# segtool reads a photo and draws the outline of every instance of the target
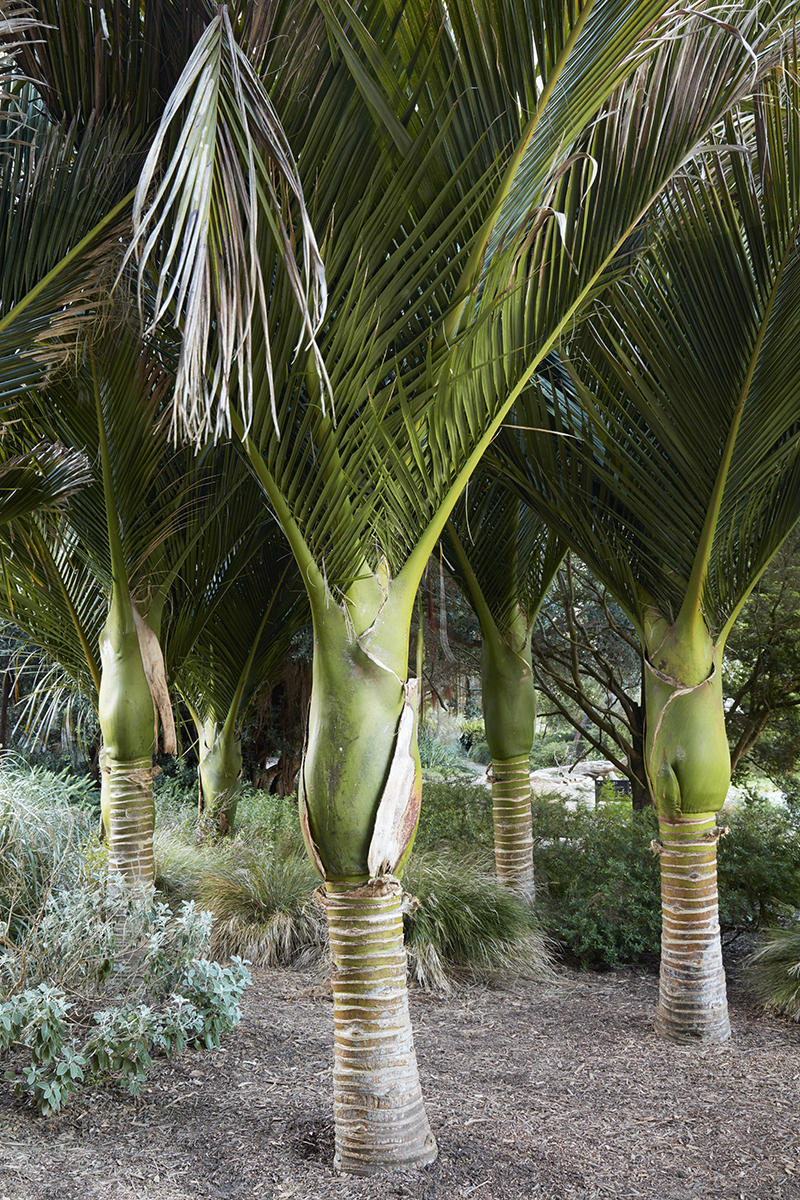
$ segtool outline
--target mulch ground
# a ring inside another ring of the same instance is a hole
[[[140,1105],[115,1088],[79,1092],[59,1119],[42,1120],[0,1085],[0,1200],[137,1200],[152,1196],[162,1200],[359,1200],[404,1197],[420,1200],[607,1200],[698,1200],[800,1200],[800,1026],[762,1015],[734,985],[731,989],[732,1041],[702,1050],[661,1043],[651,1030],[658,980],[632,970],[596,975],[563,971],[555,984],[516,982],[500,988],[463,984],[447,997],[412,991],[412,1010],[424,1096],[441,1153],[431,1167],[364,1180],[337,1177],[332,1170],[332,1006],[328,986],[316,975],[261,969],[244,998],[244,1019],[218,1052],[187,1052],[174,1062],[156,1062]]]

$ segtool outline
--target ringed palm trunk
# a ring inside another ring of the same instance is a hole
[[[530,637],[520,614],[516,625],[504,635],[496,629],[484,630],[481,666],[484,721],[487,741],[492,757],[491,773],[495,856],[497,876],[501,884],[532,900],[535,892],[531,803],[530,754],[534,739],[536,704],[531,658]]]
[[[714,646],[701,617],[682,629],[680,619],[673,627],[659,617],[646,630],[648,652],[646,688],[648,770],[659,815],[660,841],[653,846],[660,858],[662,907],[662,943],[659,998],[656,1011],[655,1030],[670,1040],[688,1043],[725,1041],[730,1035],[717,901],[716,846],[722,831],[716,824],[716,813],[724,803],[730,780],[730,758],[725,728],[721,671],[721,649]]]
[[[155,716],[153,700],[144,668],[132,601],[115,588],[107,621],[100,639],[102,672],[99,694],[99,718],[103,741],[101,760],[101,806],[109,850],[109,870],[120,874],[128,883],[150,886],[154,878],[153,841],[154,815],[152,768],[155,737]]]
[[[414,689],[404,683],[408,651],[408,621],[401,618],[373,578],[351,588],[348,618],[332,602],[314,615],[315,647],[308,741],[300,778],[300,808],[306,845],[325,883],[321,895],[328,919],[332,952],[335,1034],[334,1056],[335,1167],[345,1173],[363,1175],[430,1163],[438,1149],[425,1113],[418,1076],[408,1004],[402,913],[403,897],[399,876],[410,851],[419,816],[422,780],[417,745]]]

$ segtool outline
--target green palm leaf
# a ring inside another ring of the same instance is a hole
[[[695,172],[686,174],[659,204],[651,226],[652,242],[634,276],[604,293],[577,355],[570,359],[570,380],[554,376],[518,408],[520,424],[545,430],[555,426],[567,438],[526,430],[524,452],[508,447],[511,472],[519,481],[521,468],[541,483],[544,499],[536,502],[608,586],[616,590],[641,629],[644,605],[653,604],[666,614],[700,601],[709,627],[723,639],[751,587],[800,514],[800,403],[796,320],[799,280],[795,245],[800,225],[800,141],[794,76],[778,71],[765,81],[748,122],[728,123],[723,147],[712,144]]]

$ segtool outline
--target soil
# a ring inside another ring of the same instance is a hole
[[[216,1052],[187,1051],[176,1060],[156,1062],[139,1105],[117,1088],[79,1092],[59,1119],[43,1120],[0,1086],[0,1200],[141,1200],[146,1196],[166,1200],[359,1200],[404,1197],[414,1200],[578,1200],[646,1198],[650,1200],[800,1200],[800,1026],[761,1014],[734,984],[731,988],[732,1041],[715,1047],[687,1048],[660,1042],[651,1029],[658,979],[633,970],[595,975],[562,970],[554,984],[516,982],[498,987],[464,984],[445,997],[412,990],[412,1016],[427,1112],[439,1144],[439,1159],[428,1168],[366,1179],[339,1178],[332,1169],[332,1006],[329,987],[316,974],[258,969],[244,999],[244,1020]]]

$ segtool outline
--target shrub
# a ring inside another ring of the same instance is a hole
[[[561,736],[537,736],[534,741],[530,756],[531,769],[536,770],[549,768],[559,765],[572,758],[573,735],[569,732]]]
[[[423,783],[421,815],[415,845],[420,849],[434,846],[441,842],[461,842],[491,846],[493,842],[492,809],[491,791],[487,785],[476,781],[473,777],[464,775],[447,781],[426,778]]]
[[[188,902],[175,917],[167,906],[125,889],[119,880],[97,893],[98,881],[51,896],[40,921],[28,935],[24,954],[4,954],[5,998],[0,1007],[0,1050],[25,1047],[29,1061],[18,1071],[6,1071],[17,1095],[27,1094],[43,1115],[59,1111],[71,1091],[84,1082],[112,1078],[135,1094],[141,1089],[154,1052],[173,1054],[191,1043],[212,1047],[240,1018],[239,998],[251,979],[244,963],[235,957],[227,969],[210,961],[201,953],[208,948],[211,918]],[[63,988],[36,976],[50,970],[56,941],[63,947],[65,961],[60,978],[81,1001],[82,1009],[93,1008],[91,1031],[80,1039],[85,1023],[71,1021],[73,1004]],[[95,1003],[101,995],[113,1004],[103,1009]],[[96,924],[86,917],[98,916]]]
[[[721,925],[727,930],[757,930],[800,907],[800,810],[779,806],[749,791],[737,807],[720,815],[720,823],[727,825],[731,832],[719,842],[718,868]]]
[[[66,887],[86,876],[84,855],[92,841],[96,822],[93,816],[83,805],[92,795],[90,780],[71,777],[68,772],[54,774],[39,767],[30,768],[7,756],[0,760],[0,936],[16,943],[36,919],[50,890],[55,887]]]
[[[447,772],[457,770],[464,765],[464,756],[457,740],[450,738],[438,737],[428,726],[423,724],[418,731],[418,743],[421,762],[423,769],[430,769]]]
[[[574,814],[559,804],[536,801],[534,808],[534,866],[543,922],[548,932],[584,967],[605,965],[613,967],[659,954],[660,945],[660,888],[658,864],[648,846],[658,830],[654,812],[634,813],[629,806],[612,804],[595,810],[579,804]]]
[[[462,721],[459,742],[463,751],[469,755],[476,743],[485,743],[485,730],[484,721],[482,716],[478,716]]]

